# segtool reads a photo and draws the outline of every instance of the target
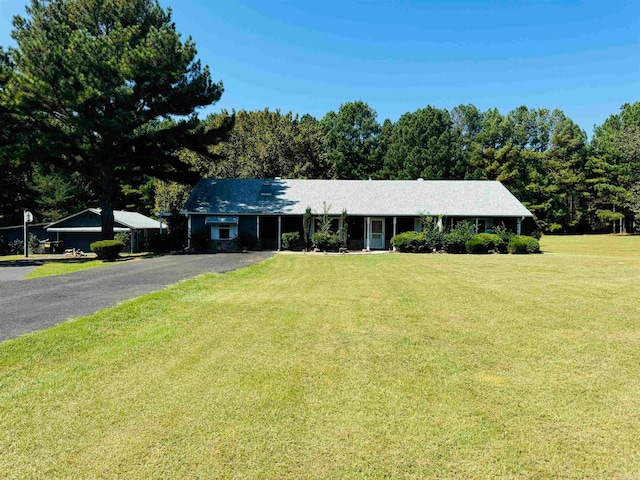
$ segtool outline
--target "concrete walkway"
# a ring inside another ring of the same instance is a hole
[[[32,331],[44,329],[74,317],[89,315],[99,310],[116,305],[122,301],[140,296],[204,273],[233,271],[271,257],[273,252],[251,252],[208,255],[171,255],[124,262],[115,265],[76,272],[70,274],[26,280],[18,280],[31,270],[37,267],[41,260],[25,260],[15,261],[20,265],[0,266],[0,342]]]

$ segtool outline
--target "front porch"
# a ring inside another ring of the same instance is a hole
[[[233,240],[247,241],[251,244],[250,249],[267,250],[282,250],[282,233],[298,232],[301,242],[304,237],[303,215],[254,215],[214,216],[194,215],[189,217],[189,238],[194,231],[204,230],[218,250],[232,249]],[[390,240],[398,233],[421,230],[423,218],[418,216],[348,216],[346,220],[347,224],[347,249],[354,251],[364,251],[391,250]],[[447,231],[464,219],[476,226],[476,232],[484,232],[501,225],[518,234],[533,230],[534,224],[524,224],[519,218],[507,217],[452,217],[434,218],[434,226]],[[335,234],[343,229],[342,220],[339,215],[330,215],[331,229]],[[314,215],[309,234],[309,239],[319,227],[320,215]]]

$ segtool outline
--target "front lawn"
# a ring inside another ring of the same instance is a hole
[[[101,267],[110,265],[110,264],[94,258],[88,258],[74,259],[70,258],[70,259],[51,260],[38,267],[24,277],[26,279],[57,275],[65,274],[83,270]]]
[[[544,255],[282,255],[237,272],[201,277],[84,318],[0,344],[0,478],[17,478],[636,478],[640,473],[640,237],[544,237],[541,243]]]
[[[125,261],[138,261],[150,254],[125,254],[113,261],[105,261],[96,259],[95,256],[84,258],[64,258],[54,259],[48,258],[44,264],[39,266],[23,278],[30,279],[49,276],[61,275],[79,271],[113,265]]]
[[[30,253],[28,258],[23,255],[25,254],[4,255],[0,255],[0,262],[9,262],[17,260],[37,260],[50,257],[49,255],[41,254],[34,254]]]

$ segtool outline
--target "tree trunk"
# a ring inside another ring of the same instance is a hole
[[[102,186],[101,211],[101,240],[110,240],[114,238],[114,229],[113,196],[113,184],[107,181],[105,181]]]

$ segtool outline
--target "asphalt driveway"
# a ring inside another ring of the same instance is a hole
[[[273,255],[269,252],[251,252],[208,255],[186,255],[164,256],[120,263],[108,267],[86,270],[64,275],[24,280],[19,280],[37,265],[27,261],[22,264],[0,266],[0,342],[32,331],[44,329],[74,317],[89,315],[99,310],[116,305],[125,300],[158,290],[175,283],[204,273],[232,271],[263,260]]]

